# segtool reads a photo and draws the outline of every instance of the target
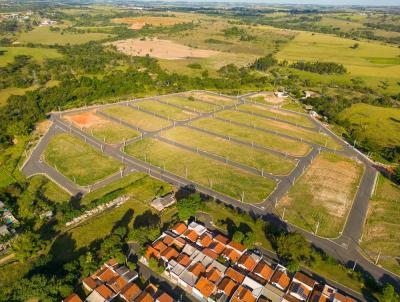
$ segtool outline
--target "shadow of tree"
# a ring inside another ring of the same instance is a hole
[[[136,216],[135,221],[134,219],[133,226],[134,228],[138,228],[145,227],[150,228],[159,226],[161,222],[160,217],[160,216],[154,213],[150,210],[146,210],[143,214]]]

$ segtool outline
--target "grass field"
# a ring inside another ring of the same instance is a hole
[[[304,156],[312,149],[309,145],[278,136],[279,135],[269,134],[258,130],[240,126],[212,118],[207,118],[193,122],[192,125],[199,128],[205,129],[212,132],[241,140],[250,143],[254,142],[255,144],[278,151],[285,152],[294,156]]]
[[[400,257],[400,187],[382,175],[379,175],[375,193],[370,200],[367,218],[364,228],[361,246],[368,252],[375,253],[375,257],[380,251],[383,255],[379,264],[395,273],[400,274],[400,263],[394,259],[387,258],[384,256]]]
[[[226,119],[242,123],[248,125],[254,125],[257,127],[278,132],[296,138],[301,138],[305,141],[308,141],[314,143],[334,149],[340,149],[341,147],[337,142],[330,137],[322,133],[314,132],[309,130],[285,123],[256,116],[252,116],[251,113],[246,113],[230,110],[217,113],[216,116]]]
[[[40,191],[44,198],[51,202],[58,203],[62,203],[70,201],[71,197],[71,195],[65,191],[60,187],[45,176],[43,175],[36,175],[30,178],[30,184],[32,185],[36,185],[33,183],[40,185],[41,189]]]
[[[186,177],[186,167],[187,169],[187,178],[206,187],[210,187],[214,190],[221,193],[239,200],[242,198],[242,193],[245,191],[244,202],[249,203],[259,203],[269,195],[275,187],[275,182],[269,179],[254,175],[241,170],[205,157],[153,139],[145,139],[129,145],[124,149],[128,154],[140,159],[145,160],[156,166],[165,167],[166,170],[182,177]]]
[[[344,65],[348,71],[348,75],[342,75],[324,76],[318,75],[319,78],[329,78],[336,79],[337,77],[342,78],[359,77],[364,80],[366,84],[374,87],[378,87],[381,80],[388,80],[389,84],[389,88],[385,91],[389,93],[398,93],[400,89],[397,83],[400,79],[400,64],[377,64],[372,62],[377,59],[380,60],[384,59],[388,62],[394,58],[397,58],[400,54],[400,49],[396,47],[392,46],[383,45],[377,42],[372,42],[356,41],[360,46],[356,49],[349,48],[355,44],[354,40],[347,39],[324,34],[313,33],[309,32],[300,32],[292,41],[287,44],[276,56],[282,60],[286,59],[290,62],[299,60],[312,61],[326,61],[340,63]]]
[[[260,92],[255,94],[248,97],[246,98],[249,99],[251,101],[263,104],[272,105],[279,105],[286,102],[286,99],[277,97],[273,92],[269,91],[264,91],[266,92]]]
[[[219,108],[219,106],[199,101],[200,100],[190,99],[186,97],[178,96],[166,96],[164,97],[160,97],[161,100],[170,103],[193,111],[197,111],[203,113],[207,113],[211,112],[215,109]]]
[[[366,139],[373,145],[384,147],[394,147],[400,145],[400,110],[397,108],[385,108],[361,103],[352,105],[350,108],[344,110],[338,117],[342,120],[348,120],[354,127],[360,129],[355,133],[359,141]]]
[[[188,92],[187,95],[190,96],[194,97],[196,99],[201,100],[221,106],[228,106],[236,104],[236,100],[227,97],[210,94],[203,92]]]
[[[135,105],[144,110],[158,114],[170,120],[174,120],[179,121],[187,120],[196,116],[197,114],[178,108],[161,103],[154,100],[145,100],[147,101],[142,101],[135,103]]]
[[[107,107],[100,110],[105,113],[106,113],[115,118],[119,118],[128,123],[132,125],[140,128],[146,131],[156,131],[168,126],[172,124],[171,123],[161,118],[139,111],[127,106],[117,105],[113,106]]]
[[[81,34],[73,33],[63,33],[52,31],[50,31],[49,27],[41,26],[43,27],[35,27],[32,31],[21,33],[18,37],[18,42],[25,43],[38,43],[46,45],[52,45],[57,44],[61,45],[72,44],[81,44],[86,43],[90,41],[95,41],[105,39],[113,35],[101,33],[85,33]]]
[[[116,144],[121,143],[125,140],[128,140],[139,136],[141,134],[139,132],[130,128],[113,121],[109,120],[105,118],[100,115],[95,114],[92,110],[88,112],[83,112],[72,114],[64,115],[63,118],[73,123],[73,124],[87,133],[92,135],[98,139],[103,141],[109,144]]]
[[[212,153],[260,170],[262,169],[266,172],[278,175],[287,175],[295,166],[295,162],[280,156],[270,153],[263,152],[259,150],[236,143],[189,128],[181,127],[176,127],[162,133],[161,136],[177,142],[178,143]]]
[[[12,95],[23,95],[28,91],[32,91],[40,87],[36,85],[26,88],[23,88],[11,87],[3,89],[0,89],[0,107],[6,105],[7,101],[8,98]]]
[[[285,111],[269,108],[265,106],[250,104],[244,104],[237,107],[240,109],[252,113],[258,114],[267,117],[271,118],[275,118],[286,121],[294,123],[298,125],[313,128],[315,128],[315,124],[306,116]]]
[[[0,68],[14,61],[14,57],[18,55],[24,55],[31,56],[40,63],[44,61],[45,59],[50,58],[59,58],[62,56],[56,49],[46,48],[36,47],[38,48],[20,47],[0,47],[0,51],[6,51],[0,58]]]
[[[363,166],[348,158],[330,153],[322,152],[315,159],[305,172],[295,183],[290,189],[288,194],[282,198],[278,204],[278,212],[282,214],[285,208],[285,219],[309,231],[314,232],[318,222],[319,226],[317,234],[321,236],[333,238],[338,236],[342,229],[356,193],[363,171]]]
[[[85,143],[76,137],[69,134],[63,133],[53,137],[50,141],[44,152],[44,157],[47,163],[56,169],[71,180],[75,179],[77,184],[83,186],[92,184],[107,177],[119,171],[123,166],[121,163],[109,157],[104,155],[93,147]]]

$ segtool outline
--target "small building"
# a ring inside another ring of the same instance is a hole
[[[173,192],[170,193],[164,196],[155,198],[150,204],[150,205],[158,211],[163,211],[164,209],[169,207],[175,203],[176,203],[176,201],[175,196]]]
[[[73,293],[72,294],[62,300],[62,302],[82,302],[81,298],[77,295],[78,294]]]

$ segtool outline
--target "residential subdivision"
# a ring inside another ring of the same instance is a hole
[[[139,260],[148,265],[152,258],[156,259],[165,269],[163,275],[173,283],[181,287],[188,293],[200,301],[214,302],[257,302],[269,301],[274,302],[322,301],[343,302],[357,301],[349,296],[326,284],[322,284],[300,271],[292,274],[282,265],[267,257],[257,250],[250,250],[240,243],[231,240],[223,234],[210,230],[195,221],[187,225],[181,222],[165,232],[147,248],[145,255]]]

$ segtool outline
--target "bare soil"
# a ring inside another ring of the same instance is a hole
[[[63,118],[75,124],[79,127],[83,127],[87,128],[97,126],[102,126],[110,123],[108,120],[98,115],[96,115],[94,111],[87,111],[87,112],[65,115]]]

